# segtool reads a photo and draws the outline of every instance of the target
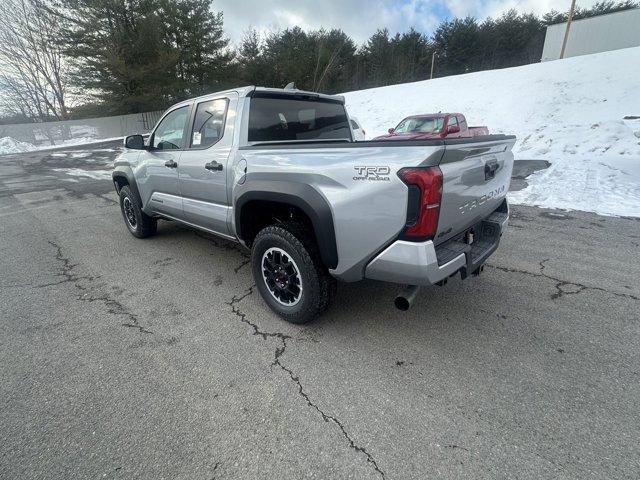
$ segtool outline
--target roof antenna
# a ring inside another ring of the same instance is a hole
[[[294,82],[290,82],[283,88],[286,90],[296,90],[296,87]]]

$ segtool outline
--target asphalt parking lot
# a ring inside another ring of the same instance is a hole
[[[422,290],[414,307],[403,314],[392,307],[397,286],[371,281],[340,285],[336,303],[322,319],[303,327],[286,324],[267,310],[253,286],[246,253],[233,245],[171,223],[160,223],[158,235],[148,240],[133,239],[124,226],[110,180],[103,174],[116,153],[111,145],[0,157],[0,365],[0,478],[245,479],[355,478],[420,479],[441,476],[456,478],[634,478],[640,477],[640,220],[516,206],[501,246],[480,277]]]

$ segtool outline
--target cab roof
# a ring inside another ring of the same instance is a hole
[[[214,98],[227,93],[235,93],[240,97],[287,97],[289,96],[298,98],[317,99],[338,103],[344,105],[345,101],[344,96],[340,95],[329,95],[320,93],[301,90],[294,88],[274,88],[255,86],[245,86],[243,87],[235,88],[211,93],[183,101],[173,105],[170,109],[177,108],[181,106],[187,105],[195,101],[206,101],[207,99]]]

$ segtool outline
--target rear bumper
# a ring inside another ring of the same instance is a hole
[[[508,211],[497,211],[472,228],[477,239],[470,245],[463,242],[460,236],[437,246],[431,240],[419,243],[400,240],[394,242],[378,255],[365,267],[365,278],[389,282],[413,285],[429,285],[437,283],[459,272],[463,278],[476,271],[483,265],[486,260],[498,247],[501,235],[508,222]]]

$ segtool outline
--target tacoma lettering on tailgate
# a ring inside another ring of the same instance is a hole
[[[471,211],[477,207],[482,205],[489,200],[502,194],[505,190],[505,185],[503,185],[478,198],[470,201],[460,206],[459,210],[461,214],[465,214]]]

